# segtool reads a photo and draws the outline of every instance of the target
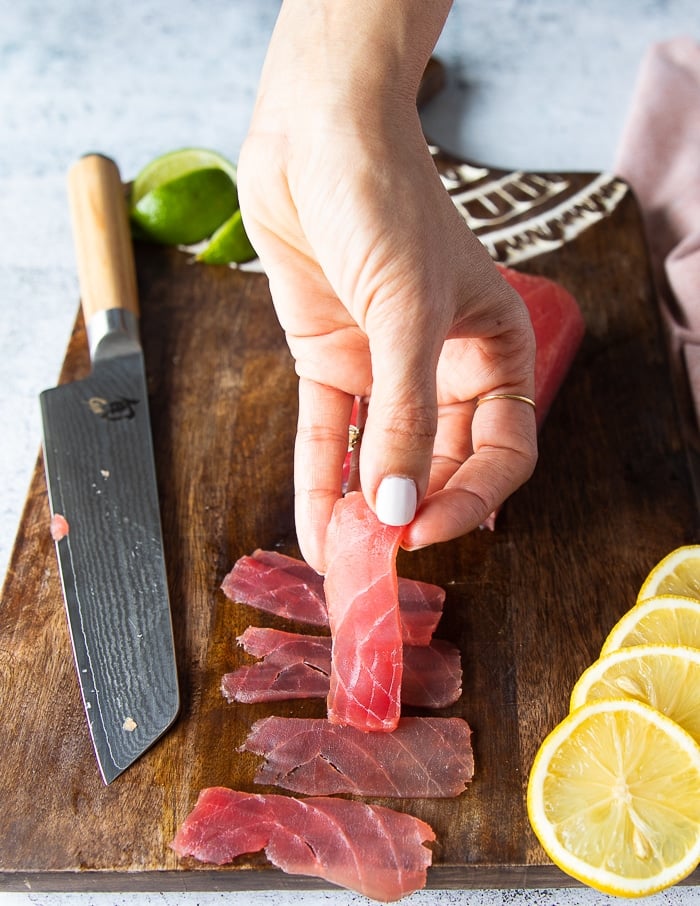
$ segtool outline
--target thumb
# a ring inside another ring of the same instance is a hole
[[[372,367],[372,384],[360,452],[360,482],[365,497],[381,522],[396,526],[406,525],[411,522],[428,486],[437,421],[436,375],[438,352],[428,338],[429,334],[414,321],[410,330],[404,323],[401,330],[384,330],[369,338]]]

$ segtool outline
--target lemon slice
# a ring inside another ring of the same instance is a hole
[[[633,699],[647,704],[660,711],[680,725],[700,744],[700,650],[681,646],[659,645],[643,645],[619,649],[597,660],[583,673],[573,688],[570,703],[571,711],[593,701],[603,699]]]
[[[673,885],[691,873],[700,860],[700,745],[674,721],[647,705],[634,701],[597,701],[575,710],[548,735],[536,755],[528,782],[527,799],[528,816],[534,831],[551,860],[562,870],[591,887],[618,896],[644,896]]]
[[[654,566],[642,584],[637,599],[639,601],[663,594],[677,595],[695,598],[700,600],[700,545],[681,546],[670,553]]]
[[[130,190],[129,209],[134,235],[169,245],[193,245],[209,237],[237,211],[236,169],[227,159],[215,152],[205,149],[187,148],[165,154],[152,161],[136,176]]]
[[[692,598],[670,595],[661,595],[642,601],[627,611],[609,633],[601,649],[601,656],[621,648],[637,645],[652,644],[681,645],[693,648],[700,648],[700,601]]]

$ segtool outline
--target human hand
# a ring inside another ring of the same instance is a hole
[[[360,456],[360,481],[367,501],[383,521],[407,525],[402,544],[409,549],[456,537],[480,525],[531,473],[536,459],[536,431],[533,407],[511,399],[494,399],[476,409],[476,399],[496,392],[533,397],[534,338],[525,305],[497,272],[485,249],[467,227],[441,183],[424,138],[415,105],[416,86],[438,35],[423,34],[417,46],[408,40],[413,29],[371,19],[377,4],[349,3],[345,11],[363,24],[365,39],[347,49],[340,38],[351,32],[335,20],[342,5],[334,0],[315,25],[295,0],[286,1],[268,54],[255,115],[239,160],[239,193],[245,225],[269,277],[273,300],[299,375],[299,415],[295,453],[296,524],[301,553],[318,572],[325,572],[325,536],[333,505],[341,493],[342,464],[347,451],[349,417],[355,396],[370,398]],[[399,7],[420,19],[440,5],[421,2]],[[398,32],[400,46],[387,48]]]

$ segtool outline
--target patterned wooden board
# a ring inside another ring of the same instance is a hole
[[[444,185],[468,225],[480,238],[495,260],[510,266],[514,266],[536,256],[554,251],[612,213],[630,190],[625,182],[609,173],[537,173],[498,168],[464,160],[449,153],[436,144],[428,143]],[[424,74],[418,97],[418,108],[423,108],[444,89],[447,72],[439,59],[431,58]]]
[[[432,145],[432,153],[444,184],[464,219],[489,250],[493,258],[509,266],[515,266],[536,256],[554,251],[612,213],[629,191],[626,183],[610,174],[562,174],[499,170],[459,161]]]

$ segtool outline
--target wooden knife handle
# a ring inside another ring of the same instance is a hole
[[[83,314],[87,323],[95,313],[112,309],[127,309],[137,317],[139,313],[136,275],[126,200],[118,168],[114,161],[100,154],[89,154],[78,160],[70,169],[68,175],[68,190],[75,244]]]

